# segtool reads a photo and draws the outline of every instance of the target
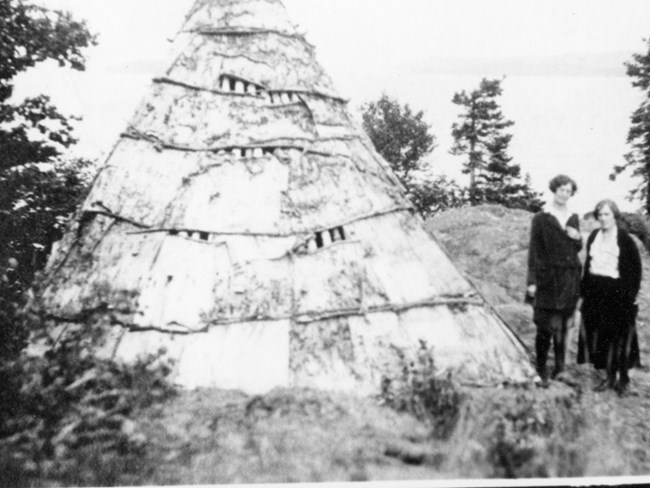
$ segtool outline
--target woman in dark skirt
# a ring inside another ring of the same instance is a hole
[[[640,255],[636,244],[629,234],[618,225],[620,213],[616,204],[610,200],[603,200],[597,204],[594,213],[600,224],[600,228],[591,233],[587,242],[587,253],[584,273],[581,285],[583,327],[578,346],[578,363],[592,362],[597,369],[606,369],[607,378],[594,389],[601,391],[610,388],[615,389],[621,396],[625,394],[629,384],[628,368],[640,365],[638,338],[636,332],[636,317],[638,309],[636,299],[640,286],[642,269]]]
[[[579,229],[579,217],[574,213],[570,212],[567,203],[577,189],[576,181],[565,175],[558,175],[549,182],[549,188],[553,193],[553,199],[545,210],[536,214],[532,220],[528,258],[527,301],[532,302],[534,309],[533,319],[537,330],[535,341],[537,371],[541,379],[541,386],[548,386],[549,376],[546,365],[552,343],[555,363],[550,377],[554,378],[562,373],[565,365],[565,354],[568,323],[575,311],[579,296],[581,265],[578,254],[582,247],[582,238]]]

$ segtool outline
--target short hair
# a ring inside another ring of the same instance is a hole
[[[603,199],[597,203],[594,209],[593,214],[596,219],[598,218],[600,210],[605,206],[608,206],[612,212],[616,220],[619,221],[621,217],[621,213],[618,206],[613,200],[609,199]]]
[[[578,188],[576,183],[573,179],[566,175],[560,174],[551,179],[549,183],[549,188],[553,194],[558,188],[565,185],[571,184],[572,189],[572,195],[576,193]]]

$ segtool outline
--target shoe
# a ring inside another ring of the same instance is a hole
[[[557,375],[554,379],[556,381],[561,382],[569,386],[574,387],[578,386],[581,384],[573,378],[565,371]]]
[[[611,382],[607,379],[603,380],[597,385],[593,388],[593,391],[598,392],[602,392],[607,390],[608,389],[612,388]]]
[[[624,398],[622,397],[633,396],[633,394],[630,390],[629,387],[629,383],[624,383],[618,382],[615,387],[615,389],[619,397]]]
[[[550,384],[550,383],[549,379],[542,379],[537,383],[537,387],[540,388],[545,389],[549,388]]]

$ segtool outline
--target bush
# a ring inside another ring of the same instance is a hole
[[[36,273],[44,267],[53,243],[61,238],[66,224],[85,195],[93,172],[93,162],[81,159],[57,161],[45,164],[27,164],[0,171],[0,360],[15,358],[18,353],[25,345],[27,331],[21,329],[17,314],[24,304],[23,294],[29,287]]]
[[[622,213],[621,218],[624,228],[632,234],[636,235],[643,244],[646,249],[650,251],[650,227],[646,216],[639,214],[631,213]]]
[[[412,203],[423,218],[427,218],[441,211],[466,205],[468,201],[467,191],[459,186],[454,180],[444,176],[425,175],[427,177],[418,179],[410,178],[403,182],[407,189],[407,193]]]
[[[584,420],[574,401],[569,398],[558,398],[553,402],[538,401],[534,394],[526,394],[522,393],[506,403],[497,414],[497,419],[493,426],[488,453],[488,459],[493,468],[492,476],[499,478],[552,477],[583,476],[586,463],[583,445],[581,448],[577,440],[584,427]]]
[[[34,480],[80,485],[115,484],[129,474],[128,467],[134,469],[145,448],[146,440],[129,417],[134,410],[170,396],[174,391],[165,379],[170,371],[169,365],[159,359],[162,352],[129,366],[98,358],[89,352],[103,333],[100,327],[78,326],[69,329],[56,340],[43,333],[34,335],[45,348],[45,354],[31,355],[25,352],[15,359],[0,365],[0,382],[4,385],[0,393],[0,486],[30,486]]]
[[[400,371],[400,376],[396,378],[382,377],[382,386],[381,397],[384,403],[398,411],[405,411],[431,424],[434,437],[445,439],[451,435],[458,421],[463,397],[453,382],[450,373],[444,377],[439,377],[435,366],[432,351],[424,341],[420,341],[420,346],[417,350],[414,358],[408,358],[408,354],[404,350],[395,349],[399,359]]]

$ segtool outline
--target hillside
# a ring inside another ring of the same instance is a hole
[[[575,336],[570,347],[568,378],[563,382],[554,381],[548,389],[537,389],[533,384],[482,388],[463,388],[418,364],[405,368],[405,376],[393,378],[392,387],[372,398],[299,389],[277,389],[260,396],[249,396],[237,391],[206,389],[179,392],[176,397],[143,410],[133,419],[148,448],[135,466],[118,467],[75,480],[75,484],[139,485],[338,481],[518,477],[633,475],[650,474],[650,457],[646,451],[650,436],[650,375],[647,369],[632,372],[635,396],[621,399],[612,392],[596,393],[591,390],[597,378],[590,367],[575,365]],[[428,221],[425,225],[532,351],[534,334],[530,307],[523,304],[526,252],[530,214],[491,206],[448,211]],[[639,327],[643,362],[650,363],[650,333],[648,329],[650,286],[648,278],[643,283]],[[650,257],[643,251],[645,276],[650,278]]]

